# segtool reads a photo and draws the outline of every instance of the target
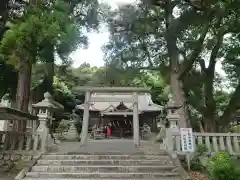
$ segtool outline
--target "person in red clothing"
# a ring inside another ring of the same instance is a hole
[[[107,138],[110,138],[111,134],[111,130],[110,126],[107,126]]]

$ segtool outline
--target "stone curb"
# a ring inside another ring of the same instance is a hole
[[[24,178],[28,172],[30,172],[32,168],[42,156],[44,154],[40,154],[36,156],[35,156],[31,163],[30,162],[30,166],[28,167],[23,168],[14,179],[15,180],[20,180]]]
[[[176,168],[172,171],[174,172],[178,172],[182,180],[191,180],[190,176],[188,175],[182,166],[180,160],[178,158],[177,154],[175,152],[167,151],[166,151],[169,155],[172,161],[176,166]]]

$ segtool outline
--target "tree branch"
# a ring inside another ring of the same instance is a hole
[[[204,10],[203,3],[204,0],[197,1],[189,0],[185,0],[185,2],[189,4],[191,6],[197,10],[201,11]]]
[[[226,125],[232,120],[233,117],[234,119],[234,116],[240,105],[240,81],[239,81],[237,86],[233,94],[232,95],[227,107],[226,108],[223,114],[220,118],[220,122],[224,122],[222,123]]]
[[[203,47],[203,43],[207,33],[209,29],[209,23],[207,23],[204,27],[202,33],[197,41],[196,47],[194,49],[192,53],[188,59],[185,59],[185,60],[180,70],[180,77],[179,77],[180,79],[184,78],[185,75],[191,70],[194,63],[197,59],[197,58],[201,52]]]
[[[144,66],[140,67],[127,67],[128,69],[139,70],[147,70],[158,71],[162,68],[160,67],[159,67],[155,66],[157,67],[149,66]]]
[[[189,27],[189,25],[190,25],[196,22],[196,19],[200,20],[200,19],[204,17],[201,13],[198,13],[195,9],[191,8],[189,9],[184,11],[182,15],[178,18],[171,20],[173,21],[169,23],[168,32],[169,33],[177,37],[181,32]]]
[[[208,115],[212,115],[215,114],[216,110],[216,101],[215,101],[213,93],[214,89],[213,85],[214,81],[215,71],[216,61],[217,55],[221,46],[223,42],[223,38],[224,34],[222,31],[220,31],[217,36],[217,41],[213,49],[212,50],[210,57],[209,65],[205,72],[205,76],[204,91],[205,101],[205,105],[207,108]]]
[[[202,71],[202,73],[205,73],[206,68],[205,61],[203,59],[199,59],[198,61]]]
[[[147,60],[149,64],[150,67],[153,67],[153,61],[152,63],[151,58],[150,51],[149,53],[147,46],[145,45],[147,44],[143,42],[140,38],[139,36],[138,39],[140,41],[142,48],[142,49],[145,53],[146,57],[147,55]]]
[[[194,99],[194,95],[189,95],[189,93],[187,93],[188,98],[187,99],[188,104],[189,104],[195,109],[202,114],[204,114],[206,110],[206,109],[202,104],[201,106],[201,102],[200,104],[198,100],[197,102],[195,97]]]

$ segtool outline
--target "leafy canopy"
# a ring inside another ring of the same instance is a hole
[[[75,22],[75,18],[71,15],[70,6],[62,0],[57,0],[48,5],[45,1],[38,1],[34,3],[29,4],[23,12],[23,15],[18,19],[10,23],[9,30],[6,31],[1,42],[1,51],[9,62],[16,64],[16,59],[18,63],[22,59],[28,60],[30,63],[34,63],[38,60],[45,61],[47,60],[42,58],[49,47],[54,46],[56,51],[62,50],[60,52],[67,53],[72,52],[77,46],[79,43],[79,28]]]

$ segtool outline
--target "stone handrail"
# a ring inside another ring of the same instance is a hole
[[[34,133],[30,132],[26,132],[8,131],[0,131],[0,151],[39,151],[40,149],[40,135],[36,132]]]
[[[208,153],[211,154],[220,151],[226,151],[230,153],[232,155],[239,155],[240,153],[240,133],[193,133],[194,147],[195,150],[198,145],[204,145],[208,148]],[[167,135],[166,144],[168,149],[177,153],[178,154],[185,154],[181,149],[181,142],[180,133],[172,132],[168,130]]]

